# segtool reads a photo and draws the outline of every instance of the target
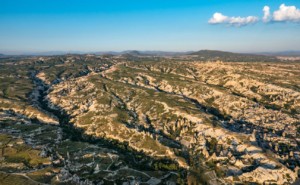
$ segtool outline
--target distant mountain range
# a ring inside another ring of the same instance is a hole
[[[154,51],[147,51],[127,50],[129,51],[117,52],[98,52],[94,54],[118,55],[121,55],[128,58],[133,59],[138,59],[138,57],[157,56],[182,56],[191,57],[195,59],[195,60],[214,61],[219,60],[223,61],[242,62],[253,62],[260,61],[258,62],[271,61],[280,61],[274,56],[258,54],[237,53],[229,52],[214,50],[202,50],[198,51],[178,52]]]
[[[218,57],[216,56],[222,57],[226,57],[233,56],[237,57],[237,56],[241,57],[258,56],[262,57],[263,56],[300,56],[300,51],[292,51],[272,52],[251,53],[242,53],[230,52],[215,50],[210,50],[190,51],[182,52],[162,51],[147,51],[131,50],[128,50],[119,52],[114,51],[110,51],[90,52],[76,52],[78,51],[70,52],[49,52],[39,53],[42,55],[52,55],[73,54],[88,54],[88,53],[92,54],[101,55],[105,54],[114,55],[122,55],[143,56],[170,56],[191,55],[195,55],[208,56],[212,57],[213,56]]]
[[[192,55],[196,55],[203,58],[213,58],[211,57],[218,58],[216,57],[223,58],[234,58],[247,57],[260,58],[267,57],[266,59],[270,57],[277,56],[300,56],[300,51],[291,51],[273,52],[269,52],[247,53],[240,53],[230,52],[215,50],[211,50],[189,51],[183,52],[161,51],[147,51],[131,50],[128,50],[124,51],[119,51],[121,52],[113,51],[105,51],[93,52],[71,51],[59,51],[39,52],[35,52],[29,53],[31,52],[16,54],[12,54],[8,55],[4,54],[0,54],[0,57],[9,56],[15,56],[19,55],[26,56],[49,56],[54,55],[77,54],[85,54],[108,55],[118,55],[145,56],[179,56],[186,55],[190,56]]]
[[[266,52],[256,53],[259,54],[273,56],[300,56],[300,51],[282,51],[280,52]]]
[[[184,55],[192,52],[193,51],[185,52],[180,52],[162,51],[147,51],[129,50],[125,50],[127,51],[115,52],[111,51],[107,52],[96,52],[92,54],[103,54],[120,55],[124,55],[141,56],[173,56]]]

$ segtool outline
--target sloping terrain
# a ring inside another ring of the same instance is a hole
[[[260,62],[251,63],[239,62],[214,62],[188,61],[184,62],[178,61],[178,57],[170,58],[138,58],[134,62],[123,56],[104,56],[70,55],[65,56],[34,58],[19,60],[5,60],[0,63],[1,67],[0,117],[2,154],[0,171],[7,184],[15,177],[19,182],[56,184],[83,183],[89,184],[104,183],[131,183],[160,184],[175,183],[179,184],[204,183],[212,184],[253,183],[261,184],[266,183],[290,184],[297,179],[299,166],[300,94],[300,63]],[[23,156],[15,156],[14,151],[24,152]],[[26,152],[39,156],[32,160]]]

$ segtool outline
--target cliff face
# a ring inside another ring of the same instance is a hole
[[[134,175],[130,182],[144,182],[150,184],[173,182],[180,183],[204,182],[220,184],[233,183],[269,183],[290,184],[296,180],[299,163],[299,154],[300,87],[300,63],[264,63],[180,62],[163,58],[158,61],[143,61],[131,62],[121,57],[69,56],[64,58],[49,58],[31,64],[36,70],[32,76],[33,84],[29,105],[33,106],[34,110],[27,105],[22,110],[16,105],[5,103],[14,100],[3,97],[1,110],[8,114],[21,114],[26,118],[36,118],[41,123],[56,123],[58,128],[62,127],[65,135],[53,148],[57,145],[67,147],[54,156],[52,164],[59,155],[60,164],[64,164],[58,173],[52,173],[58,181],[79,182],[78,178],[84,178],[88,181],[101,174],[109,173],[101,177],[104,181],[121,182],[126,176],[125,171]],[[94,157],[96,156],[105,161],[109,158],[113,161],[109,167],[105,168]],[[74,139],[89,143],[87,149],[75,143]],[[77,153],[69,152],[68,145],[75,146]],[[86,157],[79,156],[79,147]],[[112,155],[105,156],[102,151],[108,151]],[[83,161],[86,159],[94,159],[87,164]],[[127,161],[134,158],[132,164]],[[95,174],[92,176],[85,176],[85,174]],[[103,150],[102,145],[109,148]],[[63,139],[70,137],[71,141]],[[93,148],[93,153],[89,152]]]

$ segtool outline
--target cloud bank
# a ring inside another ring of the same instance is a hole
[[[249,24],[253,24],[259,21],[258,17],[253,16],[243,17],[229,17],[222,14],[223,13],[215,12],[213,16],[208,22],[211,24],[226,24],[232,26],[238,26],[236,27],[244,26]]]
[[[264,6],[263,9],[263,14],[262,21],[263,23],[274,22],[293,22],[300,23],[300,10],[299,8],[298,10],[296,6],[286,6],[285,4],[281,4],[278,10],[274,11],[273,14],[272,14],[269,6]],[[230,26],[234,26],[239,27],[248,25],[253,24],[259,21],[259,18],[255,16],[241,17],[239,16],[235,17],[231,17],[223,15],[222,13],[217,12],[213,14],[212,18],[209,19],[208,23],[211,24],[224,24]]]

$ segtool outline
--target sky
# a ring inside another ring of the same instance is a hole
[[[300,1],[294,0],[185,0],[71,0],[0,0],[0,53],[9,54],[18,54],[34,52],[59,51],[77,51],[86,52],[131,50],[192,51],[207,49],[241,52],[269,52],[295,50],[300,50]]]

